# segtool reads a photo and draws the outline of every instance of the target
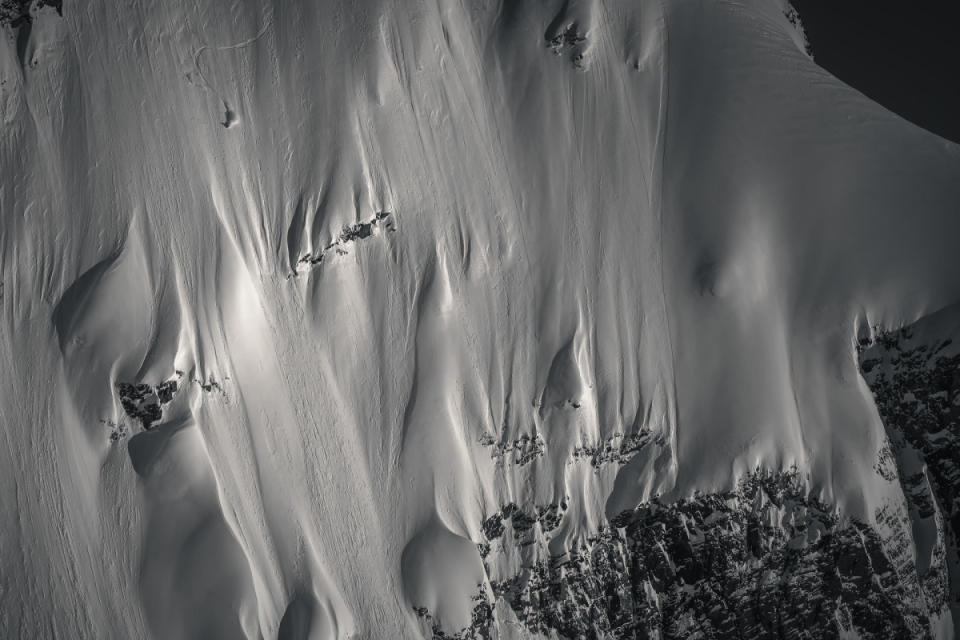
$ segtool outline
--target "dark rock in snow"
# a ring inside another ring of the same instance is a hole
[[[178,382],[175,378],[153,386],[143,383],[118,382],[116,388],[120,401],[125,413],[131,418],[140,422],[145,429],[150,429],[154,422],[159,422],[162,418],[162,405],[171,402],[178,388]]]
[[[0,3],[0,25],[9,25],[16,28],[22,25],[31,23],[33,18],[32,11],[38,10],[44,7],[51,7],[56,10],[57,14],[62,16],[62,0],[2,0]]]
[[[345,246],[350,243],[369,238],[373,235],[375,228],[382,226],[388,233],[396,230],[390,218],[392,212],[380,211],[369,222],[361,222],[351,225],[345,225],[337,238],[323,249],[314,253],[305,255],[300,258],[297,264],[309,267],[319,265],[323,262],[326,256],[332,251],[337,254],[346,254]]]
[[[808,495],[795,472],[751,474],[732,492],[701,495],[672,504],[655,500],[622,513],[588,539],[577,542],[565,553],[531,561],[517,574],[491,582],[495,596],[505,600],[528,631],[570,638],[832,638],[855,632],[863,638],[929,638],[930,623],[912,562],[865,523],[841,517],[836,510]],[[514,504],[506,506],[512,517],[524,512]],[[541,526],[550,510],[539,510]]]

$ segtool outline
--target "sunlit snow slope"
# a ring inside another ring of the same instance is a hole
[[[34,7],[32,23],[4,25],[0,72],[0,431],[0,636],[12,638],[410,638],[477,633],[478,601],[489,638],[573,637],[558,624],[529,624],[499,583],[539,558],[560,557],[638,505],[734,490],[752,473],[787,473],[824,512],[874,528],[913,565],[917,549],[902,482],[877,470],[889,438],[857,359],[856,341],[878,328],[895,329],[960,300],[960,149],[907,123],[830,77],[808,58],[780,0],[321,1],[65,0],[62,12]],[[953,637],[950,605],[920,603],[924,633]],[[517,546],[525,523],[535,541]]]

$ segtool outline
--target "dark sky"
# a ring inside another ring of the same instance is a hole
[[[801,17],[816,62],[835,76],[901,116],[941,136],[960,143],[960,0],[903,0],[899,2],[855,0],[791,0]]]

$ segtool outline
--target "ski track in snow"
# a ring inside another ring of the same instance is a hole
[[[259,41],[262,36],[266,34],[269,29],[272,25],[272,20],[268,20],[256,35],[248,39],[238,43],[230,45],[211,47],[208,45],[204,45],[197,49],[193,57],[195,70],[203,85],[199,85],[217,95],[224,107],[224,121],[221,123],[224,128],[231,128],[237,121],[237,116],[227,101],[219,96],[218,92],[211,86],[204,74],[201,64],[201,57],[204,52],[209,50],[216,51],[226,51],[240,49],[247,47]]]

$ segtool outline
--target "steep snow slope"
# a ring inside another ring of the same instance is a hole
[[[2,336],[0,491],[0,632],[9,637],[409,637],[456,632],[469,625],[504,638],[565,631],[530,623],[498,583],[583,544],[626,511],[738,490],[759,473],[791,478],[778,492],[842,522],[852,541],[870,567],[885,553],[898,568],[894,602],[908,602],[903,629],[952,635],[949,611],[919,595],[910,507],[897,477],[876,471],[888,437],[856,360],[855,341],[869,326],[896,328],[959,299],[960,149],[900,120],[825,74],[806,57],[779,0],[472,2],[132,2],[37,8],[31,25],[7,26],[0,63]],[[767,518],[777,541],[780,523],[748,490],[726,500]],[[836,629],[861,632],[856,613],[839,612]],[[518,541],[531,531],[528,546],[497,542],[504,521]]]

